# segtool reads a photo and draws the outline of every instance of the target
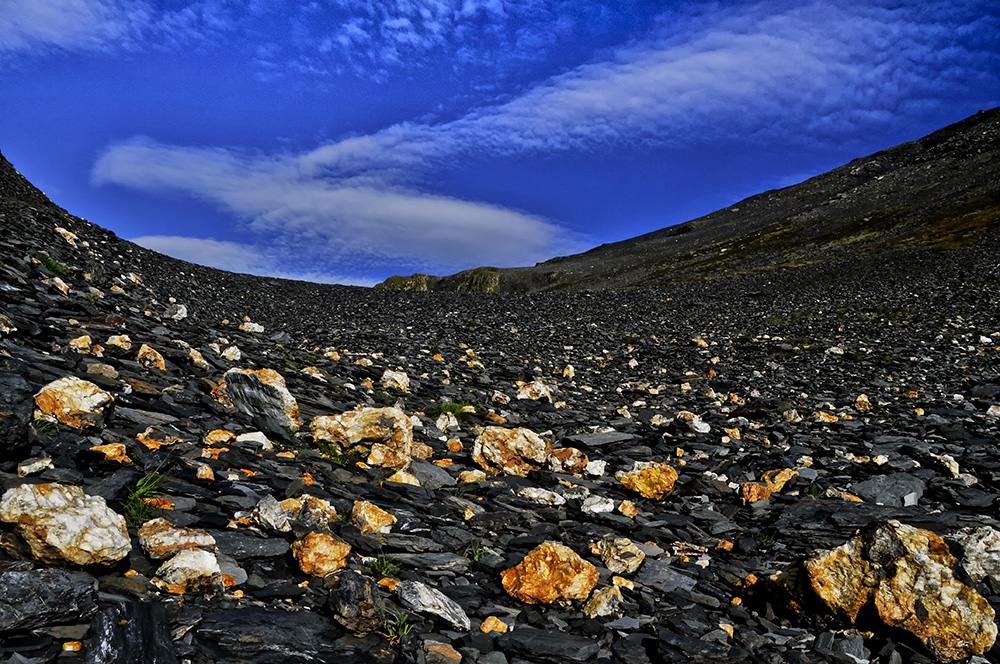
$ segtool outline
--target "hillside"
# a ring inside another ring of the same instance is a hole
[[[601,246],[581,254],[553,259],[529,268],[502,269],[480,268],[448,277],[391,277],[380,288],[412,290],[535,291],[598,290],[658,286],[687,281],[713,279],[819,263],[838,264],[858,257],[910,249],[940,251],[973,244],[1000,229],[1000,108],[982,112],[913,142],[888,149],[787,188],[765,192],[698,219],[619,242]]]
[[[360,662],[450,664],[727,662],[1000,662],[995,620],[1000,601],[1000,297],[1000,244],[992,231],[947,250],[908,248],[656,288],[548,293],[418,293],[319,285],[221,272],[154,254],[54,205],[0,156],[0,555],[0,662],[292,664]]]

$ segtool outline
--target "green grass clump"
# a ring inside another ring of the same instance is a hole
[[[141,477],[125,499],[123,506],[127,523],[134,528],[138,528],[151,519],[153,507],[149,501],[162,496],[161,488],[168,478],[158,470]]]
[[[400,567],[392,559],[386,556],[380,555],[367,563],[371,571],[381,578],[386,577],[392,577],[398,574]]]
[[[36,430],[48,440],[50,443],[59,432],[59,425],[55,422],[41,418],[36,418],[33,423]]]
[[[47,270],[60,277],[68,277],[73,273],[69,269],[59,263],[48,255],[39,253],[35,257]]]

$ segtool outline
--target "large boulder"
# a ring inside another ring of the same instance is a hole
[[[271,369],[250,370],[234,368],[227,371],[224,377],[225,393],[235,408],[251,418],[262,428],[270,432],[285,432],[289,430],[297,431],[300,426],[297,402],[287,389],[284,378],[277,372]]]
[[[113,404],[113,397],[93,383],[73,376],[68,376],[46,384],[35,396],[36,411],[34,417],[58,423],[74,429],[101,428],[109,417]]]
[[[48,627],[55,624],[79,622],[90,617],[97,610],[97,582],[90,574],[61,570],[44,569],[40,570],[14,570],[0,574],[0,632]]]
[[[585,600],[598,582],[598,573],[595,566],[584,560],[569,547],[555,542],[545,542],[534,549],[515,567],[505,570],[501,574],[503,588],[512,596],[529,604],[573,600]]]
[[[524,477],[532,470],[538,470],[545,466],[552,452],[550,443],[534,432],[526,428],[509,429],[495,426],[485,428],[475,441],[472,457],[473,461],[485,470],[495,475],[500,474],[515,475]]]
[[[104,498],[86,495],[81,487],[56,484],[30,485],[26,484],[7,490],[0,501],[0,521],[13,524],[13,536],[3,538],[4,549],[18,557],[32,558],[51,565],[73,564],[78,565],[112,564],[127,556],[131,550],[125,518],[107,507]]]
[[[861,614],[876,617],[888,626],[905,630],[915,635],[942,662],[982,655],[991,648],[997,635],[994,611],[988,602],[974,590],[954,578],[952,570],[955,560],[943,539],[932,532],[890,520],[874,523],[862,529],[842,546],[820,552],[806,560],[800,571],[787,570],[772,579],[781,585],[803,573],[808,586],[828,609],[845,617],[853,624]]]
[[[366,456],[370,464],[399,469],[404,469],[409,465],[413,448],[413,424],[403,411],[395,407],[375,408],[361,406],[339,415],[314,417],[309,428],[315,441],[334,444],[340,452],[357,452]]]

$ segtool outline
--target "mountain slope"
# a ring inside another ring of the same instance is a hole
[[[478,268],[447,277],[392,277],[379,287],[408,290],[532,291],[595,290],[656,286],[835,261],[885,251],[949,249],[973,244],[1000,228],[1000,112],[1000,108],[979,113],[918,140],[876,153],[791,187],[765,192],[703,217],[620,242],[600,246],[584,253],[553,259],[529,268]]]

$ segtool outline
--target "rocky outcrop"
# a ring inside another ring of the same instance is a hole
[[[315,417],[309,427],[315,441],[333,444],[338,452],[359,454],[373,464],[393,468],[404,468],[408,466],[411,458],[413,442],[413,427],[408,417],[397,408],[377,408],[360,407],[339,415]]]

